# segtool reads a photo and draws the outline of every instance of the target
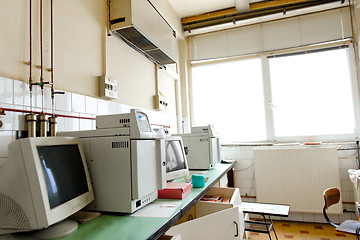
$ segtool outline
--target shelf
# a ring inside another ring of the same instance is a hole
[[[262,233],[269,233],[271,231],[272,227],[272,223],[262,222],[257,221],[245,220],[245,231],[257,232]]]

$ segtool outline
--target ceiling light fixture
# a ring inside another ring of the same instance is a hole
[[[244,12],[249,11],[249,0],[234,0],[235,5],[237,13],[238,12]]]

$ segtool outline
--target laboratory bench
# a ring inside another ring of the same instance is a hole
[[[208,178],[203,188],[192,188],[191,193],[181,200],[170,199],[167,201],[179,201],[182,203],[170,217],[139,217],[131,216],[131,214],[103,213],[99,217],[79,225],[78,229],[63,239],[68,240],[76,239],[99,240],[107,239],[108,240],[114,239],[131,240],[158,239],[178,221],[189,210],[224,176],[227,174],[228,178],[233,175],[232,174],[234,163],[218,163],[210,170],[204,171],[205,178]],[[233,179],[228,179],[230,185]],[[165,201],[163,199],[155,201]]]

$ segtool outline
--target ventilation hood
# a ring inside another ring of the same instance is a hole
[[[150,0],[110,0],[110,29],[129,45],[147,57],[152,61],[158,64],[163,65],[175,63],[177,46],[176,39],[176,32],[161,14],[153,5]]]

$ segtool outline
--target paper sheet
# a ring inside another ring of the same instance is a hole
[[[243,210],[254,211],[259,211],[263,212],[270,211],[274,211],[274,207],[272,206],[270,206],[267,204],[256,203],[258,204],[251,206],[245,206],[240,204],[240,206],[241,206]]]
[[[170,217],[174,212],[181,204],[181,202],[167,201],[155,201],[140,209],[131,215],[131,216],[136,217]]]
[[[355,186],[356,189],[358,189],[359,182],[360,176],[360,170],[350,169],[348,169],[348,171],[349,177],[352,182]]]

